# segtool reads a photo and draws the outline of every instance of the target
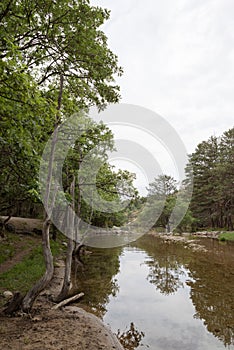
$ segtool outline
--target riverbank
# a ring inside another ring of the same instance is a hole
[[[205,247],[199,243],[199,239],[202,238],[214,239],[217,240],[224,241],[228,240],[233,241],[234,235],[234,233],[229,233],[217,231],[202,231],[191,233],[183,232],[185,233],[177,234],[167,234],[163,233],[152,230],[147,233],[152,236],[161,238],[162,239],[169,244],[172,243],[183,243],[185,247],[190,249],[194,251],[198,251],[205,252],[207,251]]]
[[[172,243],[183,243],[185,247],[193,250],[194,251],[198,251],[205,252],[207,251],[205,247],[200,244],[199,243],[196,239],[191,239],[191,234],[186,233],[179,235],[166,234],[153,231],[150,231],[148,234],[154,237],[162,238],[161,239],[165,242],[169,244]]]
[[[61,284],[63,273],[63,265],[60,261],[56,266],[55,271],[55,275],[48,289],[42,293],[37,300],[30,315],[24,314],[19,312],[15,317],[7,317],[0,314],[0,348],[6,350],[14,350],[18,349],[31,350],[40,349],[47,350],[72,349],[106,350],[114,349],[119,350],[124,350],[116,337],[107,326],[103,324],[101,320],[97,317],[76,306],[67,306],[60,310],[55,310],[51,308],[55,305],[51,302],[49,297],[57,293]]]
[[[37,299],[30,315],[19,312],[15,317],[8,317],[0,313],[0,349],[13,350],[23,349],[24,350],[63,350],[83,349],[96,350],[108,350],[113,349],[120,350],[124,350],[117,338],[105,324],[96,316],[76,306],[67,306],[58,310],[51,309],[55,305],[50,299],[59,293],[63,279],[64,269],[64,261],[61,259],[55,262],[55,272],[54,277],[49,286]],[[25,259],[27,258],[29,252],[32,256],[33,251],[31,246],[41,244],[38,236],[20,234],[19,239],[16,240],[16,234],[9,233],[9,245],[6,246],[8,252],[12,253],[7,258],[0,266],[0,278],[8,271],[17,266]],[[3,296],[3,290],[1,287],[0,299],[1,305],[7,301]],[[7,238],[1,238],[2,245]],[[21,253],[17,250],[19,245]],[[26,250],[22,249],[25,244]],[[29,240],[31,245],[28,248]],[[14,281],[10,282],[14,286]],[[10,290],[14,292],[14,287]]]

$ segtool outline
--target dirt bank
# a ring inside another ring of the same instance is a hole
[[[26,314],[20,313],[13,317],[7,317],[1,313],[0,316],[0,349],[9,350],[71,350],[75,349],[82,350],[86,349],[93,350],[109,350],[113,349],[120,350],[124,350],[117,338],[108,327],[104,325],[100,319],[93,315],[78,307],[69,305],[60,310],[52,310],[51,308],[55,305],[51,300],[51,296],[57,295],[61,289],[61,285],[64,271],[64,262],[61,260],[56,262],[54,278],[48,288],[38,298],[30,315]],[[23,220],[14,220],[14,224],[18,229],[21,222],[30,232],[34,227],[38,228],[38,224],[34,221],[27,221]],[[19,263],[19,253],[16,249],[16,255],[17,259],[11,258],[10,265]],[[40,237],[36,237],[37,244]],[[7,262],[3,262],[6,269]],[[28,237],[30,240],[34,237]],[[0,295],[2,299],[4,295]]]
[[[61,284],[63,273],[63,262],[56,263],[55,271],[55,275],[48,289],[39,296],[30,315],[19,313],[14,317],[7,317],[0,314],[0,349],[10,350],[71,350],[75,349],[82,350],[86,349],[93,350],[111,350],[109,349],[123,350],[123,348],[115,336],[108,327],[103,324],[101,320],[94,315],[86,312],[82,309],[75,306],[67,306],[60,310],[54,310],[50,309],[55,305],[50,301],[50,297],[57,294]]]

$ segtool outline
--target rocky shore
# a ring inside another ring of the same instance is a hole
[[[180,234],[167,234],[153,231],[148,232],[150,233],[148,234],[155,237],[159,237],[169,244],[175,242],[173,243],[181,242],[184,244],[186,248],[192,249],[194,251],[198,251],[205,252],[207,251],[205,247],[200,244],[199,243],[199,238],[207,238],[218,239],[219,236],[221,232],[219,231],[203,231],[192,233],[188,233],[186,232],[179,235]]]

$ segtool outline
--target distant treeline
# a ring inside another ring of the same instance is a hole
[[[193,231],[201,229],[220,229],[233,230],[234,226],[234,127],[224,133],[221,137],[211,137],[206,141],[201,142],[196,148],[194,153],[189,156],[189,160],[185,170],[186,178],[179,190],[177,181],[169,175],[160,175],[149,185],[148,192],[148,198],[151,204],[146,210],[145,218],[148,220],[153,217],[159,216],[155,223],[154,227],[159,229],[163,228],[168,231],[175,229],[179,231]],[[175,205],[177,214],[184,212],[185,214],[183,219],[177,227],[178,221],[175,216]],[[187,211],[186,210],[191,197],[187,195],[192,189],[192,196],[190,204]]]

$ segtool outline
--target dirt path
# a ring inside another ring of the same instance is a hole
[[[24,248],[24,244],[23,242],[19,242],[19,245],[17,246],[17,250],[14,255],[10,260],[7,260],[0,265],[0,273],[3,273],[9,270],[17,264],[22,261],[22,259],[30,253],[34,247],[29,247],[25,249]]]

